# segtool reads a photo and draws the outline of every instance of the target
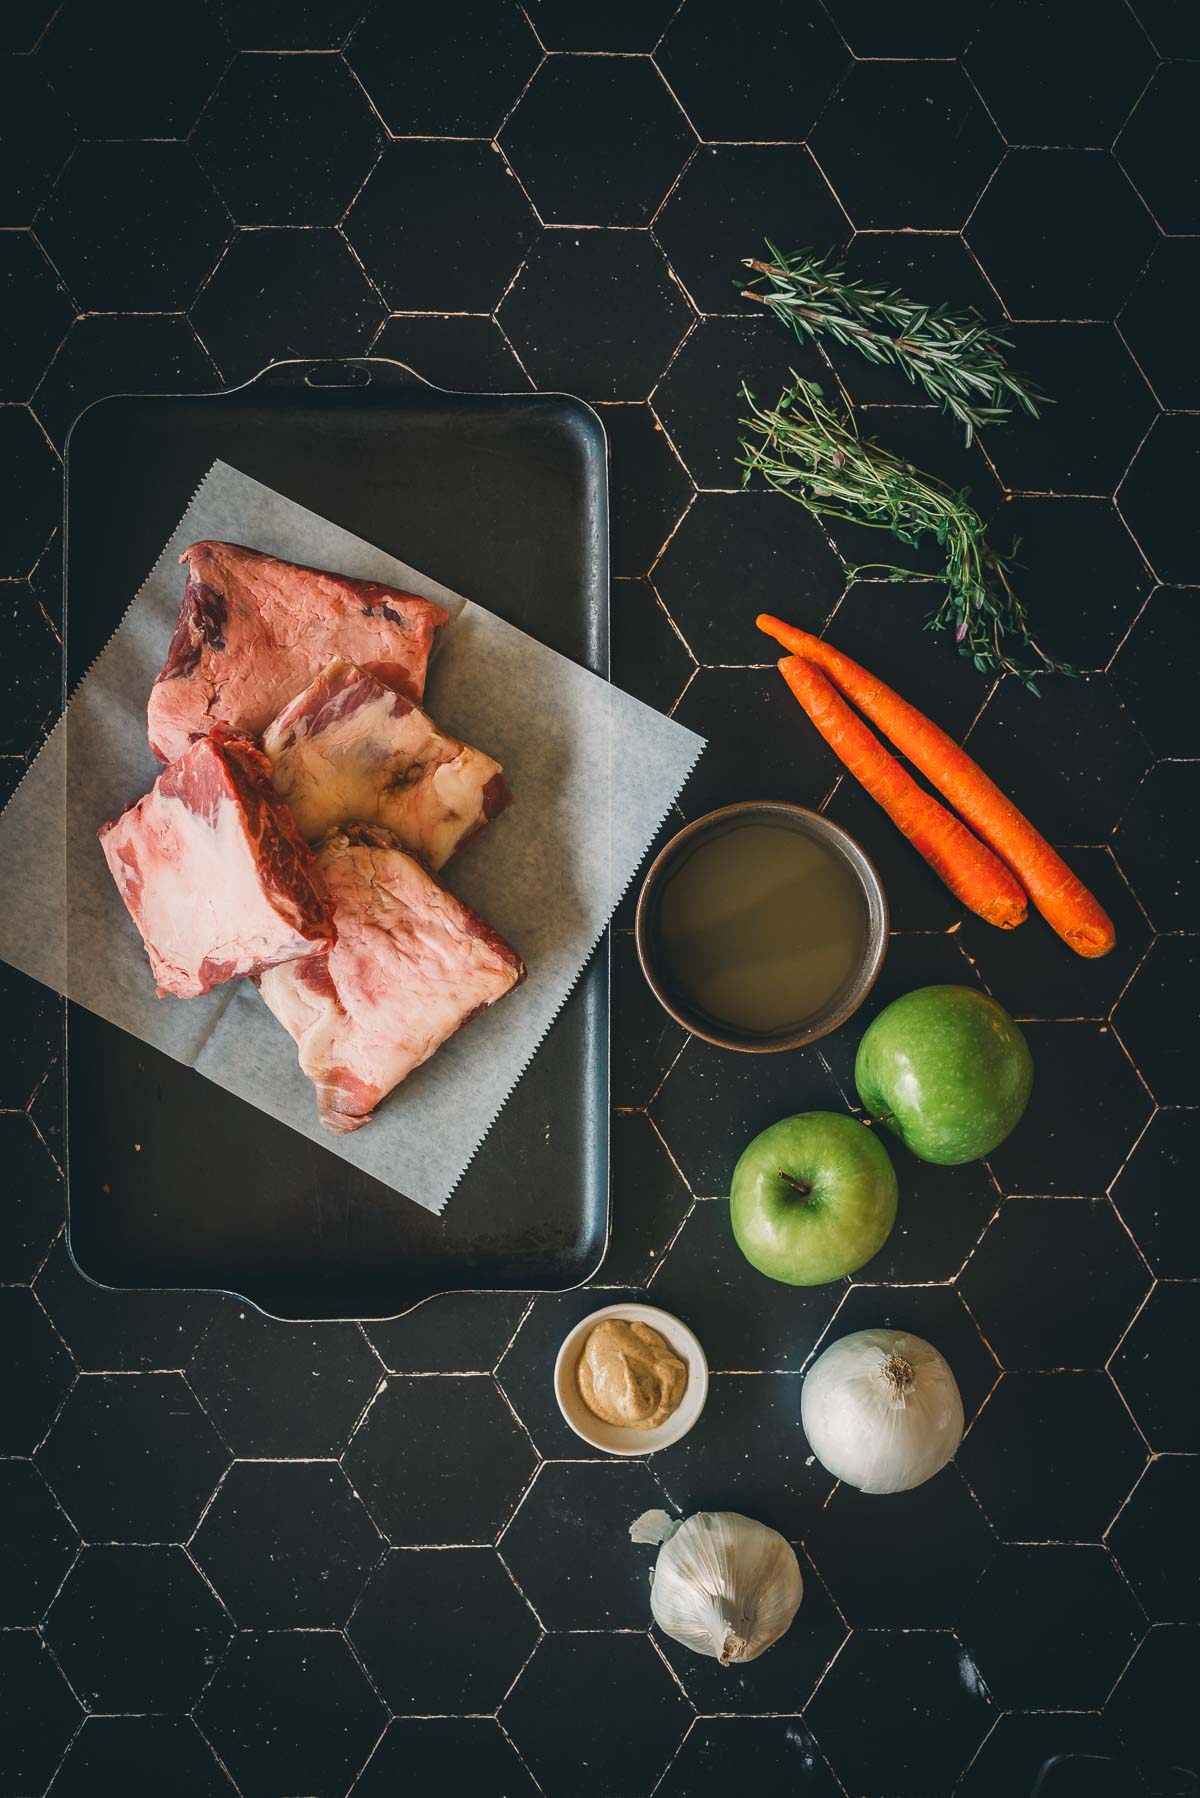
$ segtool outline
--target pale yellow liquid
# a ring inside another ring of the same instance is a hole
[[[865,896],[854,870],[833,850],[788,825],[748,821],[701,841],[666,882],[657,920],[668,985],[683,1008],[740,1032],[769,1036],[796,1028],[823,1011],[859,970],[865,954],[868,918]]]

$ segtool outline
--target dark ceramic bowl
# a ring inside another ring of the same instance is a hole
[[[637,906],[635,931],[638,959],[647,981],[663,1008],[688,1031],[721,1048],[760,1053],[796,1049],[836,1030],[857,1010],[872,989],[886,954],[889,925],[888,903],[875,866],[854,838],[837,824],[806,808],[786,802],[741,802],[718,809],[686,825],[662,850],[644,878]],[[658,911],[668,878],[700,842],[736,823],[755,819],[783,823],[832,849],[847,864],[861,887],[867,908],[866,942],[859,967],[823,1010],[811,1015],[791,1029],[762,1035],[738,1030],[691,1009],[667,982],[663,956],[657,942]]]

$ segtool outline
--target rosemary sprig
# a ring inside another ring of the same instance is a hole
[[[944,304],[928,308],[898,292],[848,278],[829,251],[821,255],[808,248],[786,257],[767,240],[770,261],[744,259],[755,278],[742,295],[766,306],[804,342],[825,335],[858,351],[869,363],[894,365],[964,425],[968,446],[976,428],[1005,421],[1011,414],[1014,402],[1033,418],[1047,399],[1028,378],[1009,369],[1001,352],[1010,342],[974,311],[956,312]]]
[[[852,422],[829,409],[819,385],[794,375],[774,408],[761,408],[744,383],[741,391],[751,414],[739,420],[749,434],[741,440],[744,487],[757,472],[770,485],[813,513],[887,531],[912,548],[931,537],[945,552],[945,594],[926,621],[926,629],[952,629],[960,654],[971,658],[980,673],[1011,673],[1037,694],[1036,677],[1051,672],[1070,674],[1075,671],[1047,655],[1031,635],[1025,608],[1008,579],[1013,556],[1000,557],[987,542],[985,522],[969,502],[968,490],[956,491],[869,440],[861,440]],[[852,577],[875,571],[899,580],[928,580],[929,576],[880,562],[850,569]]]

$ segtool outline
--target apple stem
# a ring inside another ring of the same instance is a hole
[[[881,1115],[865,1118],[863,1121],[870,1127],[879,1124],[885,1124],[894,1121],[896,1114],[889,1112]]]
[[[810,1199],[812,1195],[812,1188],[811,1183],[796,1179],[780,1167],[777,1171],[779,1177],[799,1194],[803,1199]]]

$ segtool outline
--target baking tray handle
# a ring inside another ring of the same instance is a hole
[[[406,365],[383,357],[297,359],[273,363],[259,372],[248,385],[276,388],[294,388],[302,384],[314,388],[364,389],[368,387],[385,387],[391,390],[406,387],[427,388],[431,384]]]

